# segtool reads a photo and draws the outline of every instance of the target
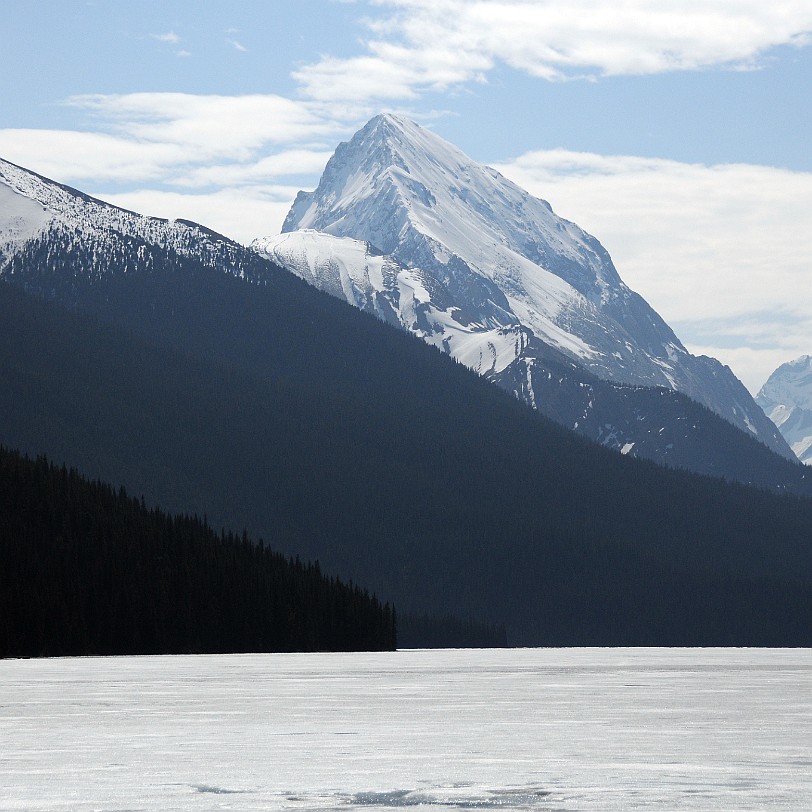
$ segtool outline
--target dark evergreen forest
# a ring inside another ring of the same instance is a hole
[[[43,457],[34,461],[0,447],[0,657],[82,655],[307,651],[332,650],[385,650],[395,648],[395,611],[359,588],[322,575],[319,566],[286,557],[243,535],[214,531],[205,520],[186,516],[171,516],[101,482],[89,482],[73,470],[51,465]]]
[[[620,457],[548,421],[410,335],[396,331],[256,259],[245,259],[251,283],[151,246],[119,244],[121,268],[113,264],[91,281],[75,270],[94,260],[78,242],[70,250],[35,244],[18,270],[31,290],[72,306],[72,312],[0,284],[0,441],[33,454],[47,453],[94,478],[118,482],[170,512],[206,514],[214,526],[244,527],[282,552],[320,561],[325,570],[368,587],[404,615],[453,615],[491,629],[505,628],[507,643],[527,645],[812,645],[812,498],[780,495]],[[805,471],[782,461],[798,494],[808,489]],[[143,263],[126,265],[136,247]]]

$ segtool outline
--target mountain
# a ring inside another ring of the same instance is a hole
[[[38,209],[16,199],[0,268],[0,444],[74,465],[91,479],[119,483],[169,512],[205,516],[210,527],[242,527],[280,552],[318,561],[325,572],[363,585],[404,614],[459,618],[506,632],[509,644],[692,644],[809,645],[812,641],[812,550],[809,544],[812,508],[807,470],[759,447],[775,464],[788,497],[674,470],[611,452],[550,421],[421,340],[312,287],[256,253],[192,224],[158,221],[116,209],[15,168],[4,170],[46,199],[60,198],[58,207],[29,196],[47,216],[44,224],[31,223]]]
[[[772,373],[756,397],[756,401],[775,424],[800,460],[806,464],[812,464],[812,356],[806,355],[782,365]]]
[[[535,341],[526,327],[487,329],[476,323],[459,323],[455,310],[440,311],[436,304],[441,295],[420,269],[409,268],[373,248],[369,243],[310,230],[301,230],[255,241],[251,247],[314,286],[393,325],[406,329],[506,390],[518,395],[559,423],[620,452],[701,473],[762,485],[780,482],[785,461],[717,415],[674,389],[629,386],[602,380],[570,360],[554,358],[549,352],[541,359],[542,346],[535,342],[539,354],[531,361],[514,358]]]
[[[280,265],[195,223],[151,218],[114,207],[4,161],[0,161],[0,278],[70,306],[101,310],[113,308],[107,284],[119,291],[126,277],[135,285],[145,274],[153,276],[156,285],[167,285],[171,269],[184,262],[199,276],[209,270],[242,278],[258,288],[271,285],[289,287],[294,277],[280,272]],[[541,361],[538,355],[527,369],[514,363],[499,369],[496,379],[509,389],[539,393],[547,415],[621,451],[701,472],[779,490],[802,491],[808,486],[795,471],[756,442],[673,389],[642,390],[603,381],[568,359]],[[330,268],[338,267],[335,257],[344,252],[344,269],[361,267],[360,257],[366,257],[373,277],[404,292],[388,321],[403,326],[402,316],[410,312],[409,301],[414,301],[415,320],[421,318],[420,300],[428,300],[419,272],[406,269],[390,257],[378,256],[364,243],[313,233],[285,236],[287,242],[304,237],[307,257],[328,241],[326,254]],[[480,333],[451,332],[458,321],[446,318],[445,337],[454,343],[455,354],[473,367],[473,353],[481,351]],[[148,313],[140,312],[134,303],[124,299],[118,302],[118,318],[136,331],[144,331],[161,304],[150,304]],[[386,312],[386,295],[372,295],[371,288],[357,273],[352,282],[338,277],[331,292],[341,288],[366,291],[367,302],[376,301],[376,316]],[[201,296],[200,284],[180,277],[164,295],[168,301],[182,289],[194,301]],[[508,346],[510,331],[496,327],[490,331],[490,344],[498,348]],[[288,327],[303,334],[313,329],[311,317],[305,314],[300,324]],[[195,324],[186,336],[174,335],[174,347],[198,332]],[[302,262],[282,263],[307,278]],[[366,386],[345,369],[346,385]],[[315,359],[298,356],[301,364],[312,367]],[[467,356],[465,339],[473,342]],[[222,348],[210,349],[216,357]]]
[[[586,433],[584,424],[592,422],[591,438],[637,455],[645,445],[659,461],[668,461],[669,443],[656,444],[648,432],[652,424],[679,437],[680,426],[668,427],[655,412],[647,414],[648,425],[641,432],[630,412],[589,420],[589,411],[601,408],[598,381],[636,387],[663,387],[683,393],[789,459],[793,457],[786,443],[732,372],[713,358],[691,355],[657,313],[623,283],[603,245],[574,224],[556,216],[547,202],[533,197],[494,170],[475,163],[455,147],[409,120],[386,114],[375,117],[348,142],[338,145],[314,193],[299,192],[285,221],[281,237],[256,241],[254,247],[317,285],[386,320],[404,326],[564,424]],[[594,390],[567,409],[561,405],[571,399],[554,393],[549,381],[561,379],[564,388]],[[312,232],[355,240],[343,244]],[[364,257],[378,254],[384,255],[370,265]]]
[[[207,516],[210,527],[243,526],[279,551],[319,561],[323,570],[363,584],[404,613],[448,615],[505,627],[511,645],[603,644],[810,645],[812,641],[812,551],[808,542],[812,502],[723,483],[616,455],[546,420],[436,351],[300,284],[256,289],[232,275],[214,272],[191,280],[202,293],[195,300],[180,282],[190,271],[182,260],[159,276],[130,275],[117,286],[106,281],[94,315],[60,306],[0,283],[0,441],[77,464],[86,475],[124,483],[128,491],[180,513]],[[142,332],[116,325],[134,304],[146,323]],[[305,316],[330,330],[303,335],[294,327]],[[345,387],[346,370],[358,377]]]

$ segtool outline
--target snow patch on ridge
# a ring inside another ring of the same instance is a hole
[[[367,242],[306,229],[255,240],[251,248],[317,287],[389,322],[415,333],[480,374],[500,373],[521,354],[526,342],[524,330],[519,324],[491,327],[482,323],[461,321],[461,308],[452,301],[442,308],[435,305],[429,287],[433,280],[419,268],[406,268],[391,257],[382,256]]]
[[[0,158],[0,209],[3,220],[0,224],[0,262],[4,257],[2,246],[16,246],[38,236],[50,227],[63,226],[80,232],[86,236],[94,236],[103,242],[111,232],[140,239],[187,256],[194,255],[206,264],[210,254],[235,254],[236,244],[191,222],[150,217],[119,208],[47,179]]]
[[[8,253],[12,248],[25,242],[43,231],[54,215],[36,201],[19,193],[4,183],[0,183],[0,257]]]

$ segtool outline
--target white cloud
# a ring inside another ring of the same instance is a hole
[[[185,159],[183,148],[178,144],[154,142],[143,142],[104,133],[80,131],[25,129],[0,129],[0,154],[6,159],[51,178],[65,182],[72,182],[90,179],[98,181],[143,181],[160,179],[172,167],[183,163]]]
[[[97,192],[94,196],[121,207],[131,210],[169,219],[185,219],[200,223],[241,243],[248,244],[258,236],[278,234],[296,190],[290,187],[279,187],[271,190],[238,188],[229,188],[206,194],[195,195],[146,189],[117,194]]]
[[[68,99],[68,105],[87,114],[97,131],[0,129],[0,156],[61,182],[71,183],[117,205],[158,216],[196,220],[241,241],[277,232],[298,189],[290,184],[292,176],[318,177],[339,137],[347,133],[344,125],[324,115],[317,103],[291,100],[277,95],[201,96],[179,93],[136,93],[132,94],[79,96]]]
[[[249,50],[245,46],[235,39],[227,38],[226,43],[239,52],[246,52]]]
[[[572,220],[600,239],[612,256],[622,277],[665,318],[692,351],[710,354],[729,364],[749,388],[755,391],[778,364],[812,350],[812,315],[808,309],[812,294],[812,174],[752,165],[707,166],[625,156],[604,156],[555,150],[529,153],[496,168],[529,191],[550,201],[558,213]]]
[[[278,178],[294,175],[320,175],[333,151],[302,150],[292,149],[276,153],[251,162],[200,166],[186,172],[178,184],[191,187],[216,186],[238,186],[272,182]]]
[[[273,183],[275,179],[296,175],[319,175],[333,150],[293,148],[278,144],[259,144],[253,149],[238,145],[202,145],[193,139],[186,143],[173,131],[174,139],[143,140],[102,133],[52,130],[0,129],[0,156],[43,175],[64,182],[93,182],[140,183],[150,181],[159,184],[185,187],[228,186],[239,184]],[[241,156],[244,160],[231,160],[234,155]]]
[[[181,39],[174,31],[171,31],[166,33],[160,34],[151,34],[150,36],[154,39],[160,42],[170,44],[176,45],[180,43]]]
[[[181,146],[189,161],[211,160],[224,156],[237,160],[247,159],[261,147],[303,140],[307,142],[336,130],[336,123],[325,119],[306,103],[271,94],[263,95],[225,96],[146,92],[118,95],[88,95],[71,97],[67,103],[92,113],[100,126],[132,141],[147,143]]]
[[[90,113],[95,130],[0,129],[0,156],[53,178],[69,181],[91,180],[120,182],[154,180],[164,184],[200,185],[208,171],[210,183],[219,183],[218,175],[242,182],[268,180],[280,176],[320,171],[339,135],[347,134],[344,125],[324,116],[316,105],[273,95],[236,96],[200,96],[178,93],[138,93],[123,95],[74,96],[67,104]]]
[[[316,64],[305,66],[293,73],[305,96],[325,102],[339,102],[384,99],[406,100],[416,98],[420,90],[441,90],[470,80],[483,81],[486,72],[493,67],[493,60],[486,55],[475,52],[460,52],[446,46],[433,48],[412,48],[384,42],[369,43],[369,55],[344,59],[325,57]]]
[[[760,0],[571,0],[565,4],[557,0],[370,0],[370,5],[382,8],[384,16],[366,22],[371,34],[365,55],[344,59],[328,56],[293,73],[306,96],[316,99],[408,99],[425,90],[441,90],[455,84],[483,80],[498,62],[536,76],[552,80],[587,75],[641,75],[722,65],[751,66],[765,50],[778,45],[806,45],[812,28],[812,5],[806,0],[787,0],[769,5]]]

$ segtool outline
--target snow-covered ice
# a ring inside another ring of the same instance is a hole
[[[549,810],[796,810],[812,808],[812,652],[805,650],[542,649],[479,651],[405,651],[393,653],[89,658],[0,661],[0,810],[147,810],[390,810],[399,808]]]

